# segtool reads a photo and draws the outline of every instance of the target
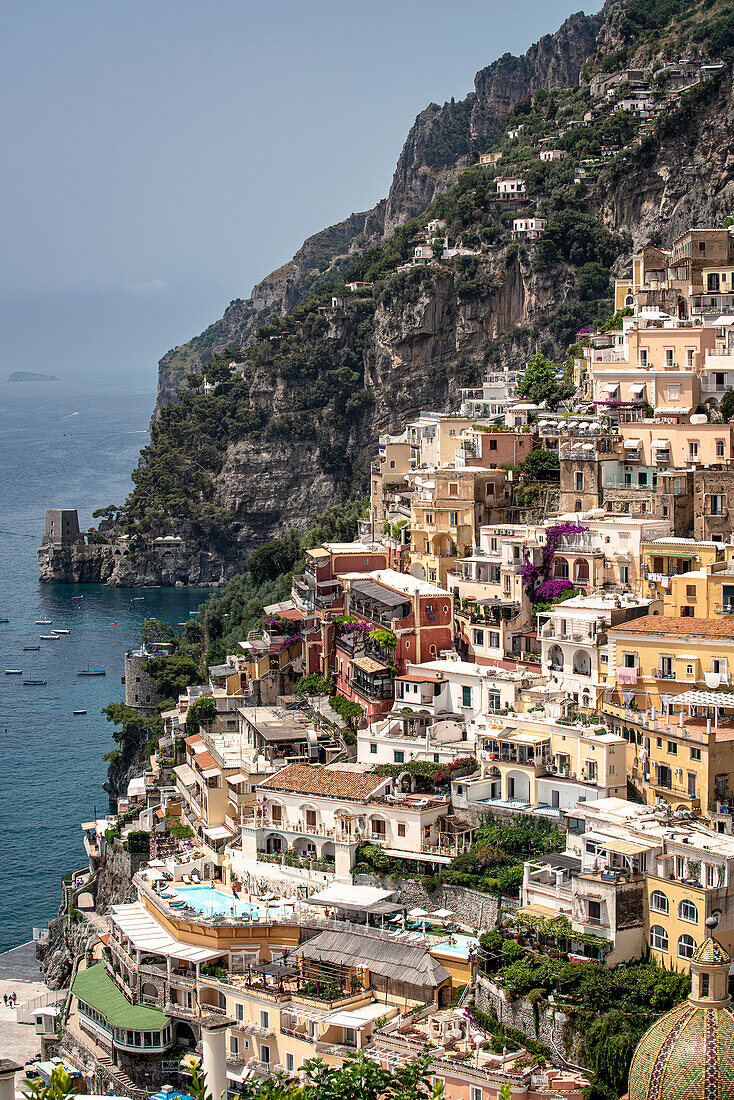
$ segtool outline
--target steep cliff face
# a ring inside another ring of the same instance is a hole
[[[419,115],[409,133],[397,164],[386,206],[385,232],[389,233],[424,209],[437,194],[444,190],[471,161],[472,155],[488,147],[500,137],[503,119],[521,100],[534,91],[571,87],[577,83],[581,69],[595,49],[596,39],[603,22],[602,14],[590,16],[579,13],[568,18],[555,34],[544,36],[521,57],[506,54],[475,75],[475,92],[458,103],[451,101],[442,107],[432,104]]]
[[[692,225],[707,227],[723,224],[723,219],[734,210],[734,101],[731,72],[724,72],[719,79],[702,86],[696,102],[671,115],[664,128],[663,141],[656,138],[644,142],[638,153],[616,166],[596,198],[598,212],[611,227],[628,229],[637,245],[642,245],[654,234],[666,248],[679,234]]]
[[[119,544],[95,543],[90,545],[80,542],[67,547],[43,546],[38,550],[40,578],[43,583],[102,583],[118,587],[173,587],[178,586],[219,587],[242,569],[244,557],[239,553],[202,550],[198,544],[189,548],[184,540],[183,545],[172,550],[161,550],[151,543],[142,543],[133,549]],[[186,525],[177,525],[184,530]]]
[[[388,196],[370,211],[354,215],[306,240],[293,259],[255,285],[249,298],[232,301],[221,319],[193,339],[168,352],[159,362],[157,409],[175,399],[188,373],[196,370],[214,354],[228,347],[242,347],[252,341],[258,328],[275,316],[283,317],[318,286],[342,274],[354,254],[391,235],[395,229],[425,209],[435,196],[443,192],[481,151],[499,137],[502,117],[533,90],[570,87],[578,81],[580,69],[593,51],[603,16],[572,15],[554,35],[546,35],[520,58],[507,54],[476,74],[474,91],[461,101],[430,105],[418,115],[400,154]]]

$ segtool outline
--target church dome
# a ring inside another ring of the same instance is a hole
[[[632,1061],[629,1078],[629,1100],[731,1100],[734,1096],[734,1017],[728,992],[730,956],[712,936],[698,947],[691,961],[692,991],[688,999],[661,1017],[642,1037]]]

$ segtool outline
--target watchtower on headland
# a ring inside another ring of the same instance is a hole
[[[70,545],[80,540],[81,534],[79,526],[78,513],[76,509],[48,509],[46,513],[44,534],[41,545],[65,546]]]

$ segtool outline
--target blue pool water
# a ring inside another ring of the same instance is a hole
[[[455,934],[453,938],[455,942],[452,944],[445,942],[435,945],[435,949],[443,954],[460,958],[468,958],[471,949],[477,945],[478,941],[475,937],[461,934]]]
[[[290,906],[268,906],[264,903],[249,902],[245,900],[236,900],[229,894],[217,889],[204,885],[186,887],[177,885],[174,888],[178,898],[184,900],[194,909],[208,916],[233,915],[238,917],[251,916],[256,918],[265,915],[266,910],[272,915],[279,913]]]

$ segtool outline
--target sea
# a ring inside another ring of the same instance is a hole
[[[0,630],[0,952],[27,941],[58,912],[62,875],[86,865],[80,822],[109,811],[104,754],[114,747],[113,727],[100,712],[107,703],[124,699],[124,651],[139,645],[142,620],[155,616],[175,625],[184,622],[211,592],[201,589],[117,589],[99,585],[46,585],[39,582],[37,556],[47,507],[78,508],[81,528],[91,525],[93,509],[122,502],[132,487],[130,475],[145,444],[155,395],[151,386],[81,379],[50,382],[0,382],[0,619]],[[38,639],[54,627],[71,631],[53,642]],[[78,677],[79,669],[104,668],[105,677]],[[44,686],[24,686],[25,678],[47,680]],[[40,645],[40,651],[24,652],[23,645]],[[5,675],[5,669],[22,669],[23,675]]]

